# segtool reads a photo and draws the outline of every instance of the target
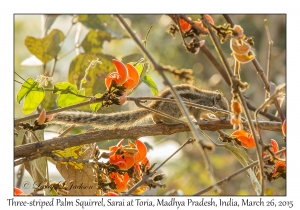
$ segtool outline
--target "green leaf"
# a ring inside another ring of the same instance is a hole
[[[142,73],[144,68],[144,64],[143,63],[139,63],[135,65],[135,67],[137,70],[140,76]]]
[[[25,44],[28,50],[40,60],[44,63],[46,63],[55,57],[61,49],[59,45],[64,39],[65,38],[64,33],[57,29],[53,29],[50,33],[43,38],[36,38],[28,36],[27,36],[25,40]]]
[[[70,65],[69,72],[69,82],[76,85],[76,86],[80,86],[80,82],[83,77],[84,79],[85,70],[89,65],[92,60],[96,60],[98,57],[102,64],[100,65],[98,64],[90,68],[87,76],[86,77],[87,82],[82,85],[85,90],[86,95],[90,96],[95,95],[99,93],[106,91],[105,80],[106,77],[109,72],[115,71],[115,67],[112,62],[113,56],[108,55],[99,53],[84,53],[80,54],[73,59]]]
[[[39,88],[38,90],[32,90],[27,94],[25,98],[23,107],[22,109],[23,113],[28,114],[32,113],[43,100],[45,96],[45,92],[44,92],[43,88]]]
[[[80,90],[78,90],[77,94],[84,96],[85,96],[85,89],[83,88]]]
[[[249,157],[247,153],[243,148],[239,148],[228,145],[225,145],[226,149],[227,149],[235,155],[239,161],[244,167],[253,162]]]
[[[28,93],[29,92],[36,86],[37,86],[37,84],[33,78],[28,78],[22,85],[20,90],[18,91],[17,96],[17,102],[20,104],[21,101]]]
[[[43,100],[45,96],[45,92],[43,88],[40,88],[39,89],[37,81],[36,83],[33,78],[28,78],[22,85],[20,90],[18,91],[17,96],[17,102],[20,103],[23,98],[25,98],[22,110],[24,114],[29,114],[34,111],[37,107]]]
[[[82,95],[85,96],[85,90],[83,87],[81,90],[77,90],[77,86],[68,82],[62,82],[54,84],[54,89],[53,93],[57,94],[61,94],[60,95],[57,100],[57,105],[60,107],[64,107],[72,105],[77,104],[85,100],[85,99],[86,98],[75,95],[74,94]]]
[[[102,106],[102,102],[98,102],[100,103],[94,103],[90,105],[90,109],[94,112],[97,112]],[[99,93],[94,96],[97,98],[101,98],[103,94]]]
[[[144,65],[143,63],[129,62],[130,64],[134,66],[137,70],[139,75],[140,76],[143,71]]]
[[[79,15],[78,20],[80,22],[89,28],[98,29],[104,30],[109,33],[114,37],[118,38],[119,39],[123,37],[124,36],[124,32],[123,30],[117,21],[110,15]]]
[[[101,52],[104,41],[111,41],[111,34],[105,31],[101,30],[97,30],[91,29],[87,35],[86,36],[81,45],[85,51],[86,52],[92,52],[97,53]]]
[[[226,145],[225,146],[226,150],[227,149],[234,154],[240,163],[245,167],[253,162],[249,157],[245,150],[241,148],[237,148],[232,146]],[[253,186],[258,196],[259,195],[261,194],[261,186],[255,174],[251,168],[247,169],[247,171],[248,173]]]
[[[151,76],[147,75],[145,75],[142,80],[150,89],[153,95],[153,96],[157,96],[158,94],[158,89],[156,84],[153,80]]]
[[[54,84],[54,89],[53,93],[55,94],[68,93],[68,91],[72,91],[73,93],[77,93],[77,86],[68,82],[62,82]],[[67,91],[64,91],[65,90]]]
[[[145,62],[143,65],[143,71],[141,73],[140,77],[142,77],[142,78],[146,75],[147,75],[148,72],[150,67],[149,62]]]
[[[73,93],[84,96],[85,96],[85,91],[83,87],[82,89],[77,91],[73,90],[70,90],[72,93],[64,93],[64,91],[62,91],[57,100],[57,105],[61,108],[77,104],[82,102],[86,99],[83,97],[82,97],[72,94]]]
[[[126,56],[122,58],[122,62],[125,64],[129,63],[134,66],[137,70],[141,79],[142,78],[147,74],[149,68],[149,64],[143,57],[142,59],[142,55],[138,53],[134,53],[136,54],[133,54]]]

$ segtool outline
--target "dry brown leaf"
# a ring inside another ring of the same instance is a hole
[[[57,162],[56,167],[62,176],[68,184],[68,186],[69,194],[73,196],[78,195],[83,196],[92,195],[96,195],[96,188],[97,184],[95,183],[94,182],[94,178],[95,179],[93,175],[94,174],[92,168],[85,164],[83,164],[83,168],[81,170],[77,169],[74,168],[74,166],[67,164],[63,164],[59,162]],[[93,152],[95,146],[91,146],[85,151],[83,156],[79,157],[82,159],[89,159],[89,158]]]

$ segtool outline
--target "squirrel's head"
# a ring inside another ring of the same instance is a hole
[[[227,111],[229,110],[229,107],[227,99],[225,98],[221,92],[217,91],[216,90],[216,94],[215,94],[213,99],[214,101],[214,106],[219,109],[221,109]],[[223,117],[227,118],[228,116],[228,114],[223,112],[218,112],[218,111],[214,113],[218,118]]]

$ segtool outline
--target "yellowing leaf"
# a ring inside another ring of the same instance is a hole
[[[69,185],[69,194],[73,196],[76,195],[85,196],[89,195],[92,196],[96,195],[97,185],[94,174],[93,169],[89,166],[85,164],[81,164],[81,168],[79,169],[74,168],[76,167],[68,167],[69,165],[62,164],[61,162],[57,162],[56,167],[59,172],[65,180]],[[84,152],[80,153],[82,155],[78,156],[82,159],[89,159],[95,150],[95,145],[93,145],[88,147]],[[75,153],[78,153],[78,150],[74,149]],[[76,165],[76,162],[71,163]],[[83,146],[78,146],[79,148]],[[72,154],[75,155],[77,154]]]
[[[112,62],[113,56],[108,55],[99,53],[84,53],[80,54],[73,59],[70,65],[69,71],[69,75],[68,79],[70,83],[74,84],[78,87],[82,78],[84,78],[85,72],[84,70],[90,65],[91,61],[99,59],[102,64],[100,65],[96,65],[90,68],[87,76],[86,77],[86,83],[82,84],[82,86],[85,90],[86,95],[90,96],[95,95],[98,93],[104,92],[106,90],[105,81],[104,83],[105,78],[109,72],[115,71],[115,67]]]
[[[79,14],[78,21],[80,22],[84,25],[90,28],[104,30],[111,34],[112,36],[117,38],[119,39],[123,37],[124,35],[124,31],[121,27],[120,25],[115,18],[110,15],[91,15],[81,14],[80,16]]]
[[[82,152],[82,148],[86,145],[79,145],[81,146],[76,146],[68,148],[67,148],[64,150],[57,150],[53,151],[58,157],[62,157],[66,158],[71,157],[76,158],[80,158],[80,157],[85,154]],[[59,162],[62,164],[67,164],[71,165],[76,169],[82,169],[84,164],[73,161],[69,161],[71,162]]]
[[[46,35],[44,38],[36,38],[28,36],[27,36],[25,40],[25,44],[28,50],[40,60],[44,63],[46,63],[55,57],[61,49],[59,45],[64,39],[65,38],[64,33],[57,29],[53,29],[50,34]]]
[[[274,189],[270,188],[266,188],[265,190],[265,194],[266,196],[270,196],[274,195],[274,191],[275,193]]]
[[[108,32],[100,30],[94,30],[92,28],[86,36],[81,45],[85,51],[86,52],[93,52],[97,53],[101,52],[104,41],[109,41],[111,40],[111,36]]]

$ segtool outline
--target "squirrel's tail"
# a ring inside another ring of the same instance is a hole
[[[130,127],[149,119],[150,115],[150,111],[143,109],[137,109],[139,110],[121,112],[105,114],[99,114],[87,112],[77,111],[66,111],[55,114],[53,120],[47,124],[57,124],[59,125],[74,124],[78,126],[89,125],[98,128],[119,128]]]

